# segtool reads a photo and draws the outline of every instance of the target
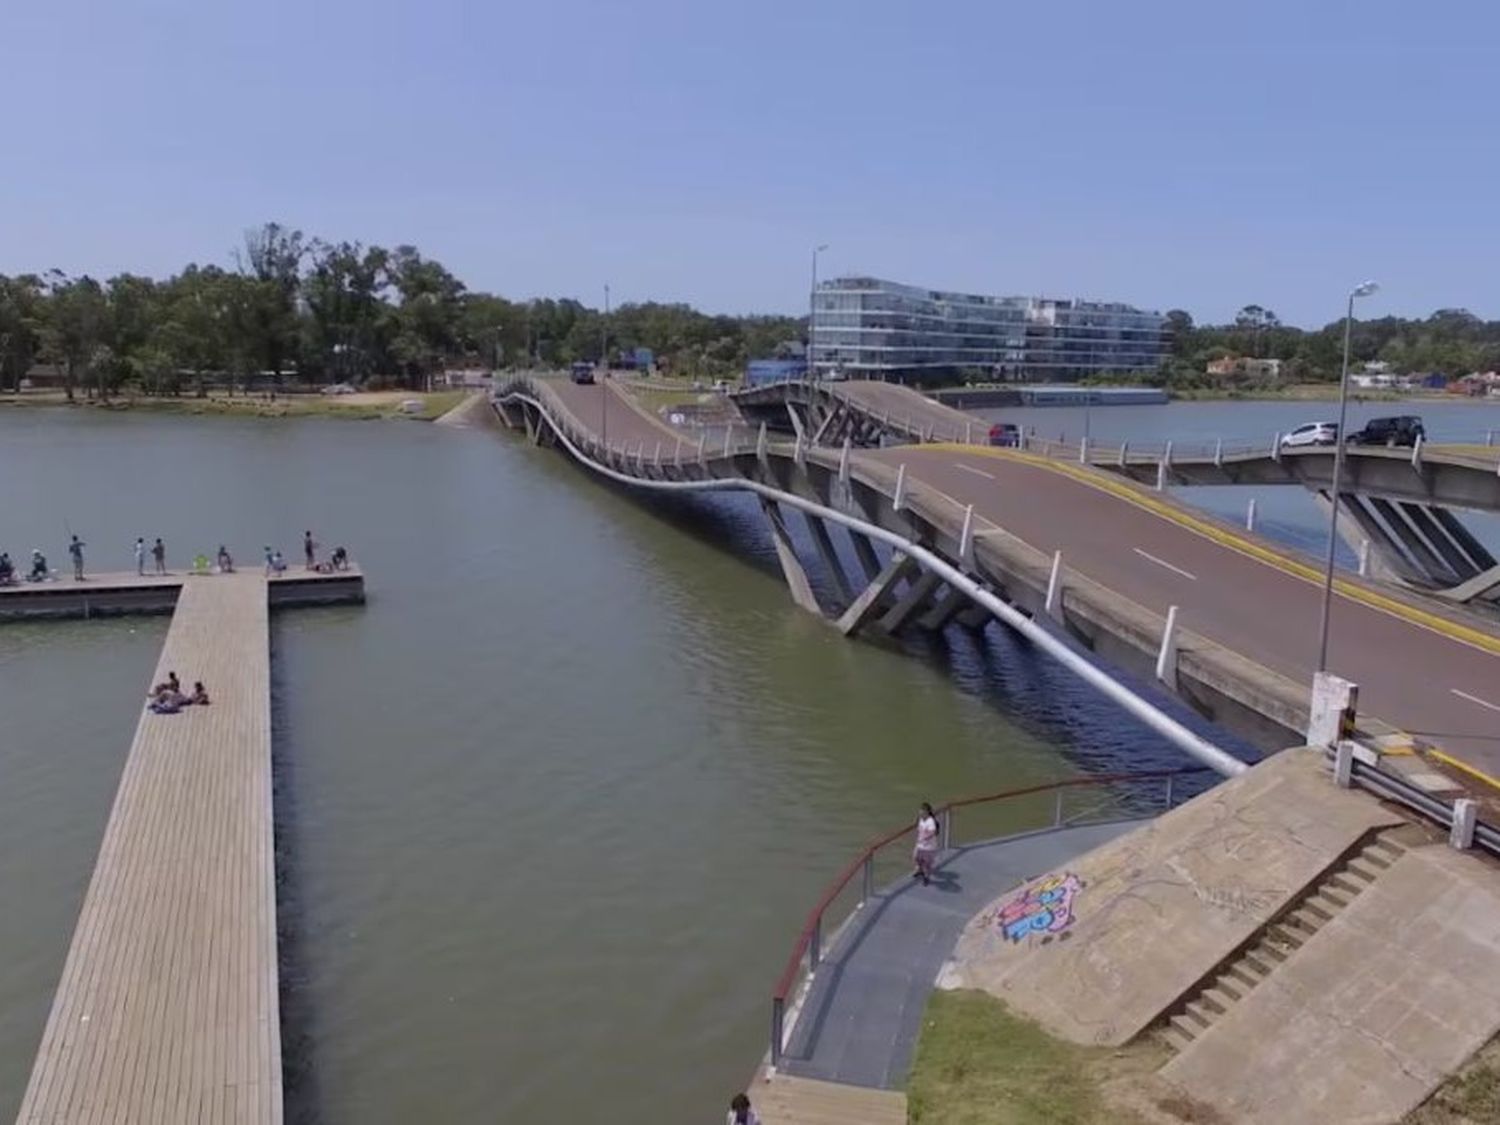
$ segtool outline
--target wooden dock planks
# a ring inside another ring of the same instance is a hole
[[[186,688],[204,680],[213,703],[169,716],[142,712],[19,1116],[18,1125],[161,1123],[280,1123],[282,1110],[272,811],[267,583],[259,572],[185,579],[153,682],[175,669]]]

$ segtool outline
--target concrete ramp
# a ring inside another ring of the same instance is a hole
[[[1269,759],[1180,808],[1089,853],[1062,870],[1036,873],[1039,879],[997,900],[967,925],[939,982],[945,987],[979,988],[994,994],[1059,1037],[1082,1044],[1121,1045],[1138,1035],[1251,939],[1323,873],[1377,829],[1404,822],[1366,795],[1334,787],[1318,754],[1289,751]]]
[[[1160,1072],[1162,1077],[1233,1122],[1394,1122],[1421,1103],[1451,1073],[1500,1029],[1500,869],[1481,858],[1435,845],[1408,850],[1262,982],[1231,1007]]]

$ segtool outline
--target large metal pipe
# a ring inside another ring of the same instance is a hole
[[[1054,635],[932,551],[882,527],[840,511],[743,477],[687,481],[642,480],[591,460],[553,419],[545,404],[530,396],[514,391],[499,397],[527,401],[536,407],[574,457],[597,472],[623,484],[661,491],[747,491],[817,516],[884,543],[908,556],[980,605],[1182,751],[1225,777],[1237,776],[1249,767],[1242,761],[1197,734],[1114,679]]]

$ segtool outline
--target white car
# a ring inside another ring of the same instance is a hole
[[[339,396],[352,394],[356,393],[356,388],[347,383],[338,383],[323,387],[320,392],[324,395]]]
[[[1338,427],[1336,423],[1324,421],[1304,424],[1283,435],[1281,439],[1281,447],[1294,447],[1336,445],[1338,438]]]

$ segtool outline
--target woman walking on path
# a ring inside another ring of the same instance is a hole
[[[913,853],[913,858],[916,869],[913,873],[913,878],[919,878],[924,886],[929,885],[939,849],[940,829],[931,805],[923,801],[916,827],[916,841]]]
[[[727,1120],[727,1125],[760,1125],[760,1119],[751,1106],[750,1100],[746,1094],[741,1093],[734,1096],[730,1104],[730,1108]]]

